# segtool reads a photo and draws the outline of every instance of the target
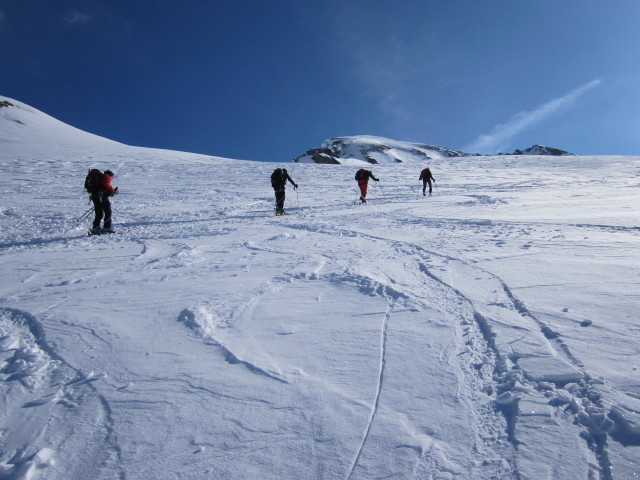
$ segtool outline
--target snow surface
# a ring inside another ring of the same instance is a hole
[[[428,161],[438,184],[432,197],[423,197],[418,180],[421,163],[372,165],[380,184],[371,183],[368,205],[357,205],[353,165],[286,164],[299,189],[287,189],[286,216],[274,216],[269,174],[278,165],[132,147],[81,133],[17,101],[0,111],[0,480],[9,479],[437,479],[638,479],[640,454],[639,290],[640,278],[640,157],[542,157],[520,156],[445,158]],[[113,170],[121,193],[113,198],[115,235],[88,237],[87,198],[81,186],[89,167]]]

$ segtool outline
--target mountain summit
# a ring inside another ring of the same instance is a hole
[[[366,163],[373,164],[381,164],[400,163],[433,159],[467,156],[469,154],[437,146],[399,141],[381,137],[364,136],[354,136],[336,137],[325,140],[320,148],[310,149],[304,154],[292,160],[298,163],[356,164]]]
[[[544,146],[540,145],[533,145],[532,147],[522,150],[517,149],[512,155],[540,155],[563,156],[572,156],[573,154],[566,151],[551,147]]]
[[[297,163],[348,164],[381,164],[400,163],[469,156],[482,156],[478,154],[473,154],[433,145],[400,141],[380,137],[363,135],[355,136],[336,137],[325,140],[320,148],[314,148],[292,160]],[[556,148],[539,145],[535,145],[525,150],[517,150],[512,154],[498,154],[502,155],[542,155],[556,156],[573,155],[570,153]]]

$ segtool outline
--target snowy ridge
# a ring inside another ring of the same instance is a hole
[[[574,155],[570,153],[556,148],[539,145],[534,145],[524,150],[517,149],[513,154],[516,155],[550,155],[557,156]]]
[[[351,165],[409,163],[424,163],[433,160],[440,160],[448,158],[476,156],[480,154],[470,154],[438,146],[399,141],[380,137],[361,135],[363,136],[338,137],[325,140],[320,148],[311,149],[304,154],[294,159],[296,163],[338,164]],[[557,148],[535,145],[525,150],[516,150],[513,155],[546,156],[556,156],[573,155]]]
[[[70,144],[101,145],[122,145],[117,142],[85,132],[62,122],[36,109],[16,100],[0,96],[0,142],[5,145],[26,140],[43,144],[53,144],[62,146]]]
[[[0,266],[5,273],[0,284],[0,478],[36,480],[139,478],[322,479],[415,478],[469,480],[573,479],[624,480],[637,476],[640,447],[640,379],[638,375],[638,277],[633,265],[640,264],[637,196],[640,157],[513,156],[433,158],[428,161],[438,182],[432,197],[423,197],[415,162],[369,164],[381,183],[369,186],[368,205],[356,204],[355,166],[300,164],[287,166],[300,189],[287,189],[286,217],[275,217],[269,175],[276,165],[86,141],[59,145],[30,141],[27,127],[12,141],[1,140]],[[113,198],[115,236],[86,237],[89,220],[77,221],[89,207],[81,185],[89,166],[112,169],[121,193]],[[56,169],[53,182],[41,182],[36,173]],[[609,173],[595,185],[591,174],[596,167]],[[10,122],[0,117],[0,140]],[[193,180],[212,177],[218,180],[206,184]]]
[[[356,165],[361,164],[383,164],[421,161],[453,157],[466,156],[467,154],[437,146],[398,141],[380,137],[370,136],[333,137],[324,141],[321,148],[312,149],[293,160],[298,163],[319,163]]]

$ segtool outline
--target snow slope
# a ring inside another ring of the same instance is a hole
[[[0,141],[3,146],[15,143],[20,144],[35,142],[42,145],[59,146],[63,147],[69,144],[84,145],[90,148],[94,148],[99,145],[104,147],[122,144],[88,133],[66,124],[30,106],[11,98],[0,96]]]
[[[301,188],[287,191],[287,217],[274,217],[269,174],[278,165],[131,147],[77,133],[74,142],[30,127],[8,131],[17,113],[4,107],[0,113],[0,361],[0,479],[364,479],[387,478],[446,479],[637,479],[640,456],[639,289],[639,157],[474,157],[429,160],[437,184],[433,197],[422,197],[418,163],[371,166],[381,184],[371,184],[368,205],[355,204],[354,166],[291,163],[286,168]],[[115,235],[86,237],[90,219],[78,220],[89,207],[82,185],[88,167],[112,168],[121,193],[113,198]],[[35,111],[33,125],[42,125],[51,118]]]

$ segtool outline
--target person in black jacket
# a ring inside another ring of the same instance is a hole
[[[419,179],[423,181],[423,195],[426,196],[425,192],[428,183],[429,189],[429,195],[433,194],[432,193],[432,179],[435,183],[435,178],[433,177],[429,167],[425,168],[421,172]]]
[[[285,191],[286,182],[289,180],[296,190],[298,186],[292,179],[285,168],[278,168],[272,173],[271,178],[272,187],[274,188],[276,203],[276,215],[283,215],[287,213],[284,211]]]
[[[360,199],[362,203],[367,203],[365,198],[367,193],[368,183],[369,178],[370,178],[377,182],[380,181],[373,174],[370,170],[362,168],[356,172],[355,179],[357,180],[361,195],[360,194]]]

